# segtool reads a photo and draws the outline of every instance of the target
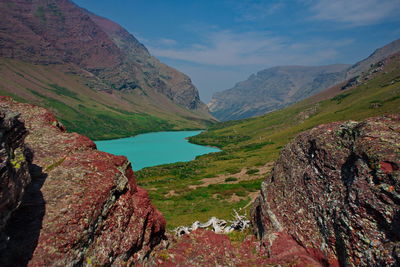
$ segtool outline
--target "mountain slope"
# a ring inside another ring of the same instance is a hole
[[[68,125],[69,129],[86,134],[95,139],[119,137],[149,131],[194,128],[202,128],[215,121],[199,98],[198,92],[187,76],[161,63],[149,54],[146,48],[124,29],[115,23],[80,8],[69,0],[51,1],[40,0],[30,1],[25,0],[14,2],[0,0],[0,10],[3,16],[0,22],[0,53],[1,75],[8,78],[0,80],[0,93],[17,96],[24,101],[47,106],[53,109],[61,120]],[[108,133],[111,127],[114,132]]]
[[[371,65],[377,62],[382,60],[390,55],[391,55],[399,51],[400,51],[400,39],[398,39],[380,48],[375,51],[367,58],[355,64],[348,69],[346,75],[346,79],[349,79],[355,77],[359,75],[363,72],[369,69]]]
[[[213,115],[222,120],[227,120],[240,119],[264,114],[270,111],[282,108],[292,103],[310,96],[343,80],[348,65],[329,65],[318,67],[294,66],[285,66],[275,67],[261,71],[252,75],[245,81],[237,83],[234,87],[228,90],[214,94],[213,98],[209,104],[209,108]]]
[[[400,51],[400,40],[397,40],[377,50],[366,59],[351,66],[341,65],[337,65],[313,67],[288,66],[271,68],[259,72],[255,75],[252,75],[245,81],[237,83],[233,88],[215,94],[208,105],[212,114],[221,120],[230,120],[246,118],[264,114],[268,112],[282,108],[288,105],[315,94],[338,83],[348,80],[353,84],[358,82],[358,77],[361,73],[366,71],[375,63],[382,60],[390,55]]]

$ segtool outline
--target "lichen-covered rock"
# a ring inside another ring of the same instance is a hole
[[[31,179],[28,168],[29,164],[29,154],[24,142],[27,131],[23,123],[19,118],[19,114],[8,110],[0,109],[0,249],[3,249],[6,245],[8,238],[4,232],[6,224],[12,213],[20,204],[22,199],[25,188]]]
[[[270,177],[263,182],[260,196],[256,200],[252,209],[252,223],[258,236],[262,239],[264,245],[269,246],[277,232],[284,233],[293,238],[296,242],[309,251],[321,251],[328,262],[333,265],[352,266],[394,266],[400,263],[400,114],[368,119],[363,122],[348,121],[343,123],[339,122],[319,126],[301,134],[283,149]]]
[[[18,266],[27,264],[31,266],[64,266],[86,263],[96,265],[121,265],[129,263],[136,263],[147,256],[158,243],[164,238],[165,220],[159,211],[152,206],[146,191],[138,187],[129,161],[124,156],[116,156],[96,150],[96,146],[89,138],[73,133],[66,133],[64,128],[48,110],[33,105],[16,103],[9,99],[0,99],[0,108],[20,113],[29,132],[26,141],[32,151],[33,159],[31,166],[32,182],[28,187],[21,206],[10,219],[6,231],[10,239],[6,248],[0,254],[0,266]]]

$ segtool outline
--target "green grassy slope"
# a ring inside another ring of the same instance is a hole
[[[107,92],[90,89],[87,85],[87,74],[72,65],[56,65],[52,66],[36,65],[15,60],[0,58],[0,95],[12,96],[17,101],[31,103],[48,108],[54,112],[59,120],[66,126],[69,131],[75,131],[96,140],[118,138],[147,132],[171,130],[202,129],[213,123],[211,116],[192,111],[175,104],[164,96],[152,91],[145,93],[138,89],[131,92],[121,92],[117,91]]]
[[[260,184],[267,174],[260,175],[259,172],[268,170],[268,164],[277,159],[280,149],[286,144],[297,134],[320,124],[345,120],[359,120],[373,116],[400,112],[400,54],[387,60],[385,69],[377,73],[370,74],[367,79],[355,88],[338,91],[337,96],[317,102],[318,97],[312,97],[289,107],[260,117],[238,121],[233,121],[216,124],[201,134],[190,139],[195,143],[216,146],[222,148],[222,152],[201,156],[192,162],[172,164],[149,168],[137,172],[139,184],[147,189],[154,204],[164,213],[171,228],[181,225],[186,225],[198,220],[203,221],[212,216],[229,219],[233,208],[237,209],[247,205],[260,187]],[[229,182],[231,176],[239,180]],[[204,187],[194,187],[206,183]]]

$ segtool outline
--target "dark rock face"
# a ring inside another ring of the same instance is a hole
[[[25,146],[24,140],[27,134],[27,131],[23,123],[19,118],[19,114],[8,110],[0,109],[0,249],[3,249],[6,245],[8,237],[5,234],[5,226],[12,213],[20,204],[26,187],[30,182],[31,178],[28,167],[29,165],[29,156],[27,148]]]
[[[400,264],[400,149],[399,145],[400,135],[400,115],[371,118],[363,122],[350,121],[343,123],[338,122],[320,126],[301,134],[283,149],[270,177],[263,182],[260,195],[255,202],[251,213],[252,223],[258,235],[267,246],[277,233],[286,233],[305,249],[323,252],[326,260],[332,264],[338,261],[341,266],[396,266]]]
[[[124,156],[116,156],[96,150],[96,146],[89,138],[73,133],[65,133],[64,127],[45,109],[27,104],[18,104],[7,98],[0,100],[0,109],[20,113],[29,132],[26,141],[32,151],[33,159],[30,169],[33,181],[28,187],[21,205],[10,219],[5,231],[10,238],[6,248],[0,251],[0,266],[18,266],[28,264],[32,266],[65,266],[74,264],[117,265],[136,263],[147,256],[158,243],[164,238],[165,220],[159,211],[152,206],[146,191],[138,187],[129,161]]]
[[[200,101],[198,91],[187,76],[172,68],[163,64],[149,54],[146,48],[132,35],[116,23],[95,15],[77,6],[69,0],[36,0],[32,1],[24,0],[12,1],[0,0],[0,10],[2,17],[0,24],[0,56],[40,64],[72,64],[80,68],[90,87],[97,90],[119,90],[124,91],[141,90],[150,95],[155,92],[167,96],[171,101],[188,109],[202,111],[209,115],[205,104]]]
[[[212,99],[208,106],[212,114],[217,118],[222,121],[246,118],[264,114],[271,111],[282,108],[319,92],[335,84],[344,80],[345,71],[349,65],[329,65],[327,66],[312,67],[300,66],[286,66],[276,67],[264,70],[250,76],[247,80],[237,83],[233,88],[214,94]]]

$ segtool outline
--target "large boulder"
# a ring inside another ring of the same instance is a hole
[[[8,98],[2,98],[0,102],[0,108],[12,112],[20,112],[29,133],[25,140],[31,151],[33,158],[30,168],[32,181],[27,189],[21,206],[10,219],[5,231],[9,239],[7,247],[0,252],[0,266],[18,266],[27,264],[31,266],[69,266],[77,264],[108,265],[120,265],[136,263],[147,257],[152,250],[164,238],[165,220],[161,213],[152,206],[146,191],[137,186],[130,162],[124,156],[116,156],[96,150],[95,144],[89,138],[73,133],[66,133],[64,128],[48,110],[28,104],[17,103]]]
[[[266,247],[273,245],[277,236],[284,234],[290,237],[312,254],[322,253],[327,264],[346,266],[396,266],[400,265],[400,119],[400,114],[388,116],[371,118],[361,122],[350,121],[346,122],[337,122],[319,126],[301,134],[283,149],[271,175],[263,182],[261,191],[252,208],[251,219],[256,232]]]

